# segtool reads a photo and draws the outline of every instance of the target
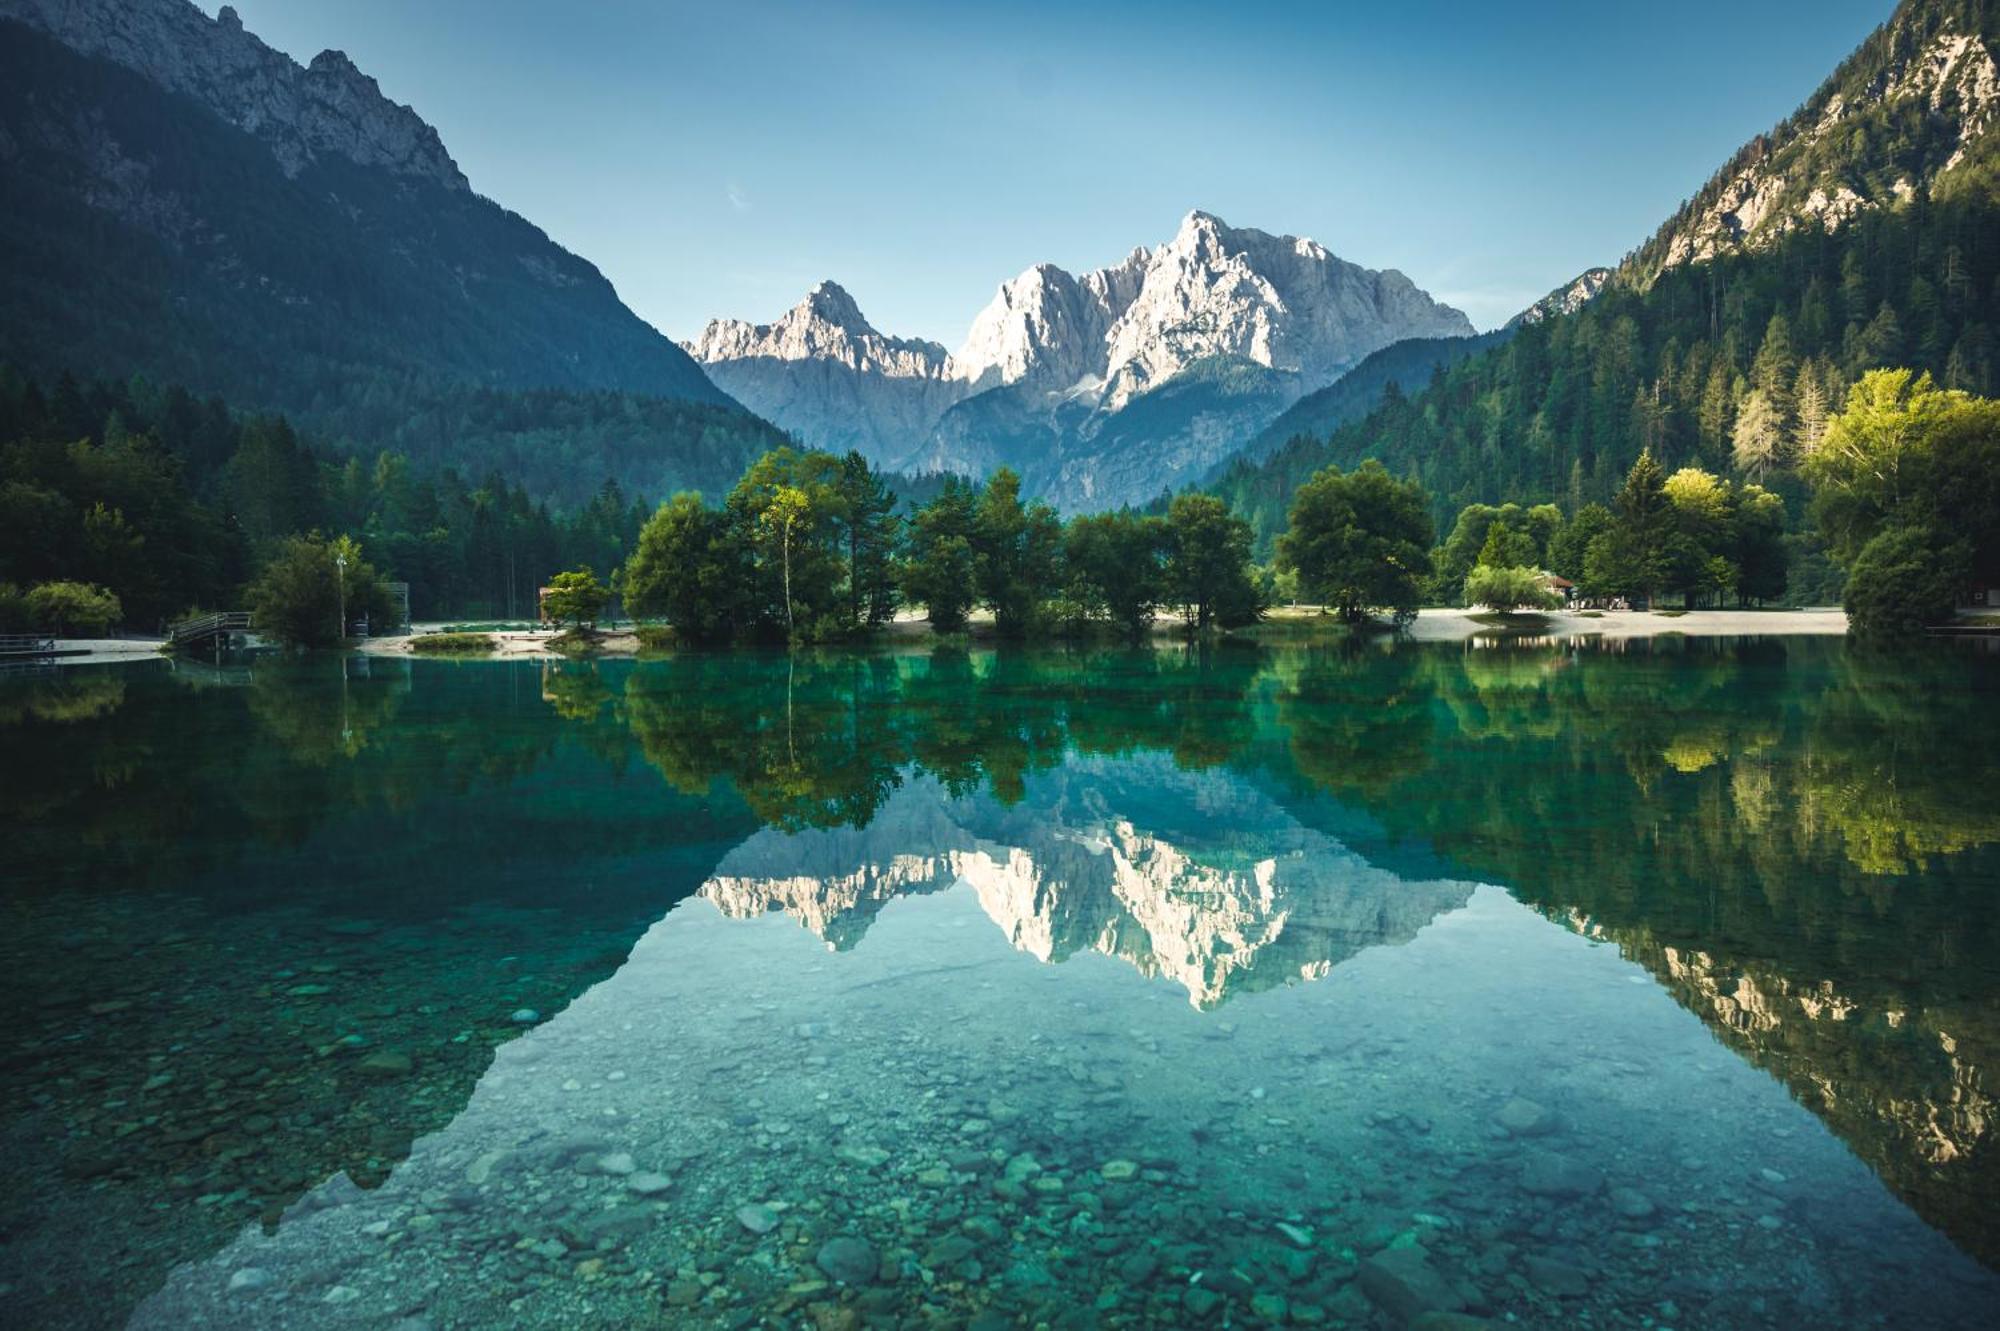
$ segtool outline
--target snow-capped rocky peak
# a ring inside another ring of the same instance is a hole
[[[1114,408],[1207,357],[1236,357],[1278,370],[1295,371],[1314,388],[1332,379],[1368,353],[1403,337],[1472,335],[1473,327],[1461,312],[1431,300],[1399,271],[1370,271],[1340,259],[1314,240],[1231,227],[1213,214],[1198,210],[1188,213],[1173,239],[1152,254],[1139,290],[1107,334],[1105,405]]]
[[[1148,252],[1140,247],[1118,266],[1090,273],[1080,280],[1052,263],[1037,264],[1001,286],[993,299],[977,316],[954,362],[957,375],[975,390],[1018,382],[1060,391],[1101,369],[1104,339],[1112,322],[1136,293]]]
[[[966,388],[953,374],[951,358],[943,346],[926,340],[890,337],[874,329],[852,296],[836,282],[822,281],[773,323],[757,324],[735,319],[713,319],[697,337],[681,344],[719,387],[759,414],[782,425],[808,445],[837,452],[856,449],[880,464],[905,456],[945,410],[962,397]]]
[[[432,128],[408,106],[393,102],[340,51],[325,51],[304,68],[244,29],[236,10],[225,5],[213,20],[188,0],[0,0],[0,14],[46,32],[76,51],[129,67],[169,90],[193,98],[230,123],[260,139],[292,176],[320,157],[333,156],[463,191],[470,186]]]
[[[850,294],[836,282],[821,281],[779,319],[768,325],[730,319],[712,320],[698,337],[682,344],[695,359],[709,366],[747,360],[829,360],[856,370],[897,378],[940,379],[948,377],[949,357],[944,348],[933,342],[884,336],[872,326]]]

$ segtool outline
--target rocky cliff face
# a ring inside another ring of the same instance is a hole
[[[1472,336],[1474,329],[1463,313],[1432,300],[1399,271],[1371,271],[1335,257],[1314,240],[1232,228],[1208,213],[1190,212],[1173,239],[1150,255],[1138,293],[1106,335],[1104,405],[1113,411],[1199,362],[1220,356],[1298,374],[1303,390],[1324,386],[1371,351],[1410,336]]]
[[[305,68],[245,30],[234,8],[223,6],[214,20],[186,0],[0,0],[0,15],[43,30],[82,54],[108,59],[140,73],[165,89],[193,98],[226,121],[265,142],[288,175],[295,176],[312,160],[329,155],[463,191],[470,186],[434,131],[410,107],[393,102],[340,51],[323,51]]]
[[[1648,281],[1663,269],[1769,245],[1802,227],[1835,229],[1865,210],[1902,205],[1915,198],[1980,186],[1973,165],[1990,162],[1997,146],[1990,132],[2000,114],[2000,83],[1990,6],[1931,0],[1908,0],[1788,120],[1745,146],[1625,264],[1638,280]]]
[[[1083,762],[1032,782],[1026,800],[1010,808],[985,795],[954,799],[931,777],[906,782],[863,830],[761,831],[727,855],[701,893],[733,919],[781,911],[839,950],[855,946],[890,900],[966,884],[1011,945],[1047,963],[1087,951],[1120,958],[1147,976],[1163,976],[1184,989],[1195,1007],[1213,1007],[1234,993],[1316,978],[1367,947],[1407,941],[1439,914],[1465,905],[1469,883],[1407,883],[1296,821],[1261,795],[1223,777],[1181,771],[1163,756]]]
[[[974,321],[958,353],[875,333],[841,292],[836,310],[813,305],[830,282],[773,326],[716,320],[688,348],[726,391],[817,447],[859,447],[877,463],[901,470],[983,474],[1005,464],[1021,472],[1027,490],[1071,509],[1139,503],[1205,472],[1304,393],[1329,383],[1372,351],[1405,338],[1471,336],[1464,314],[1433,301],[1400,272],[1368,270],[1338,258],[1312,240],[1232,227],[1199,210],[1161,247],[1135,249],[1117,264],[1077,276],[1051,264],[1038,264],[1003,285]]]
[[[928,341],[889,337],[875,330],[846,291],[829,280],[818,285],[775,323],[760,325],[737,320],[715,320],[684,347],[723,390],[764,417],[780,423],[812,446],[840,453],[854,448],[877,462],[902,456],[944,411],[967,394],[944,347]]]
[[[1510,319],[1505,327],[1512,328],[1539,323],[1549,318],[1574,313],[1596,297],[1614,275],[1610,268],[1592,267],[1570,282],[1557,288]]]

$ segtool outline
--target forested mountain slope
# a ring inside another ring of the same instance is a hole
[[[1292,441],[1261,463],[1233,466],[1216,488],[1251,515],[1263,539],[1279,530],[1292,493],[1316,468],[1374,457],[1431,489],[1441,519],[1469,501],[1605,500],[1644,447],[1666,466],[1699,465],[1787,487],[1790,467],[1864,371],[1888,365],[1927,370],[1947,386],[1989,395],[1996,390],[1995,304],[2000,298],[2000,207],[1995,198],[1997,139],[1976,79],[1933,78],[1941,50],[1959,71],[1991,67],[1993,43],[1989,0],[1910,0],[1807,104],[1818,116],[1797,116],[1744,151],[1766,165],[1767,195],[1792,211],[1764,213],[1734,241],[1684,261],[1664,262],[1701,229],[1699,198],[1631,256],[1603,291],[1581,309],[1520,327],[1508,342],[1439,372],[1421,393],[1392,397],[1370,415],[1319,438]],[[1863,184],[1891,172],[1910,187],[1841,213],[1818,213],[1781,164],[1810,160],[1815,182],[1832,173]],[[1820,121],[1841,89],[1880,89],[1879,101],[1849,100],[1838,144],[1826,135],[1801,148],[1800,123]]]
[[[184,0],[0,1],[0,359],[40,374],[140,374],[289,414],[322,436],[361,449],[396,446],[423,460],[481,471],[498,462],[545,497],[579,499],[612,475],[645,490],[725,481],[780,435],[716,389],[686,354],[626,308],[601,274],[518,216],[473,193],[428,126],[333,51],[302,68],[242,30],[231,11],[212,21]]]

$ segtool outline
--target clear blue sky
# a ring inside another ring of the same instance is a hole
[[[824,276],[845,284],[877,327],[954,346],[999,282],[1040,260],[1086,270],[1168,237],[1186,210],[1199,206],[1236,225],[1313,236],[1342,257],[1373,267],[1395,266],[1487,328],[1590,264],[1615,262],[1744,141],[1787,115],[1892,8],[1890,0],[1685,0],[1673,5],[1403,1],[1296,6],[1142,3],[972,5],[715,0],[700,5],[633,0],[235,0],[248,28],[301,61],[334,46],[435,125],[476,188],[599,265],[638,314],[678,338],[718,315],[769,321]]]

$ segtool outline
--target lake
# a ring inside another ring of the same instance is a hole
[[[6,1052],[0,1062],[0,1322],[16,1327],[971,1326],[1978,1326],[2000,1309],[2000,791],[2000,655],[1955,643],[1877,654],[1830,639],[1219,647],[1203,651],[723,654],[631,663],[421,662],[360,657],[39,669],[0,678]]]

